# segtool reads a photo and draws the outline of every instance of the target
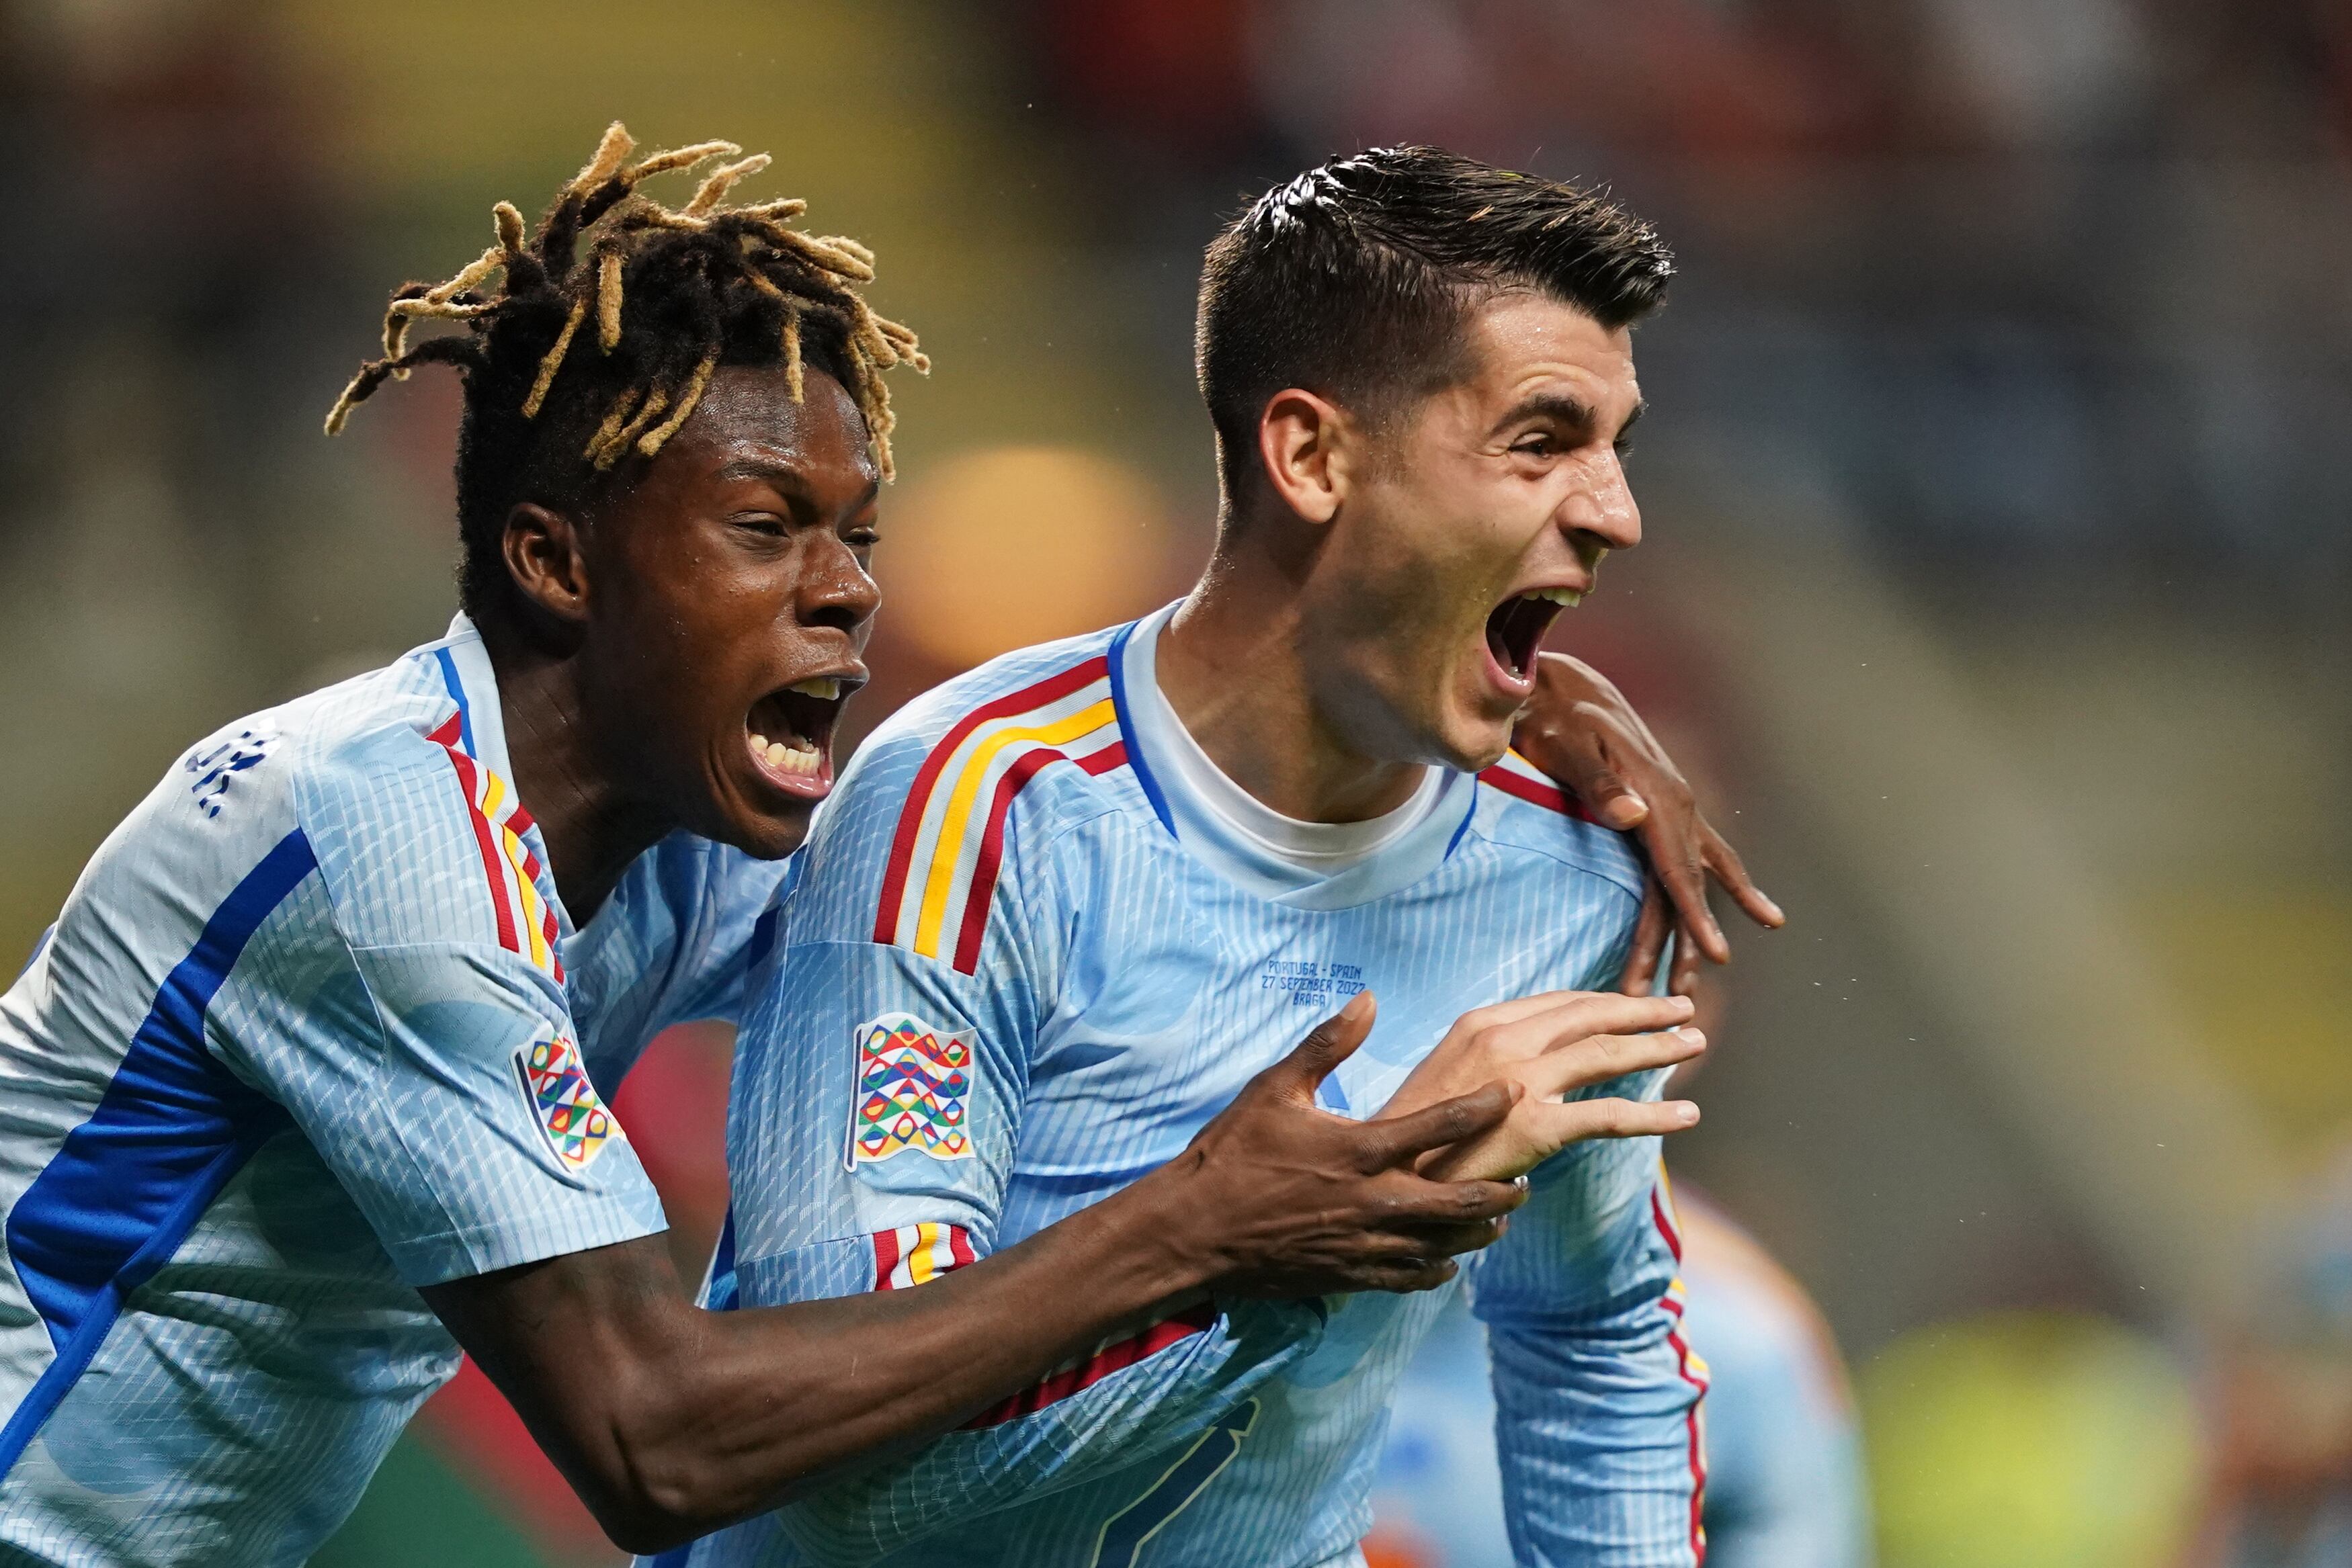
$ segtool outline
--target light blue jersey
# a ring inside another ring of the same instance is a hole
[[[495,679],[478,636],[461,620],[448,637],[378,671],[233,724],[192,749],[97,852],[29,967],[0,1002],[0,1205],[5,1215],[0,1320],[0,1563],[297,1564],[341,1522],[415,1407],[456,1369],[457,1350],[414,1288],[658,1232],[661,1207],[603,1099],[661,1027],[737,1010],[748,942],[782,871],[681,833],[640,858],[587,929],[575,931],[559,899],[539,832],[511,790]]]
[[[784,939],[753,978],[729,1124],[734,1199],[731,1289],[754,1304],[910,1286],[1038,1231],[1172,1157],[1237,1091],[1359,989],[1379,995],[1379,1026],[1325,1090],[1334,1110],[1377,1110],[1464,1010],[1538,991],[1605,986],[1627,950],[1643,886],[1636,858],[1516,758],[1480,776],[1434,773],[1377,849],[1322,875],[1267,852],[1184,789],[1172,747],[1184,743],[1151,667],[1163,612],[1137,625],[1007,656],[920,699],[877,732],[841,781],[782,904]],[[1128,1333],[921,1451],[699,1545],[696,1563],[1020,1564],[1026,1568],[1239,1563],[1284,1568],[1356,1561],[1392,1388],[1447,1293],[1210,1306]],[[1695,1563],[1698,1366],[1681,1339],[1673,1225],[1649,1139],[1583,1144],[1543,1166],[1504,1240],[1472,1261],[1473,1302],[1491,1331],[1506,1490],[1523,1562],[1650,1568]],[[1591,1091],[1654,1096],[1662,1073]]]

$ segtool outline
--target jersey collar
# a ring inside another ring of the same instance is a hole
[[[1158,686],[1155,647],[1178,606],[1172,603],[1125,629],[1108,652],[1116,674],[1114,695],[1131,767],[1160,818],[1186,850],[1223,877],[1262,898],[1297,907],[1336,910],[1370,902],[1417,883],[1443,862],[1475,805],[1475,776],[1448,770],[1442,773],[1436,799],[1414,826],[1369,857],[1332,874],[1316,874],[1266,851],[1188,788],[1173,756],[1181,739],[1171,728],[1181,723]]]

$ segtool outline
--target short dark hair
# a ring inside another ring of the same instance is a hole
[[[505,606],[509,581],[501,549],[506,517],[521,501],[571,509],[593,503],[606,486],[633,476],[684,423],[720,366],[784,366],[793,401],[802,398],[805,364],[835,377],[857,402],[885,478],[892,475],[890,401],[881,373],[900,363],[929,370],[911,331],[872,312],[858,289],[873,277],[873,253],[846,236],[813,236],[789,225],[806,207],[797,199],[738,205],[725,200],[734,183],[770,162],[724,141],[699,143],[628,162],[635,141],[614,121],[586,167],[559,192],[531,239],[516,207],[501,201],[493,210],[497,243],[453,277],[437,285],[409,283],[394,292],[384,319],[384,356],[363,366],[326,419],[330,435],[384,382],[427,362],[457,367],[465,390],[456,465],[461,606],[477,618]],[[681,209],[666,208],[637,191],[641,181],[723,159]],[[407,329],[415,319],[460,321],[471,330],[407,347]]]
[[[1196,323],[1196,376],[1219,436],[1229,494],[1253,465],[1258,417],[1273,393],[1294,385],[1330,397],[1376,425],[1412,402],[1466,375],[1462,329],[1471,311],[1499,292],[1527,288],[1550,295],[1614,329],[1658,308],[1674,268],[1672,254],[1652,227],[1596,192],[1496,167],[1433,147],[1374,149],[1328,162],[1265,193],[1226,226],[1207,248]]]

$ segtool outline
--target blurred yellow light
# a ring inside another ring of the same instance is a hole
[[[1018,647],[1093,630],[1150,609],[1169,595],[1169,529],[1160,497],[1143,476],[1108,457],[1068,447],[1009,446],[975,451],[930,468],[883,504],[876,570],[885,593],[881,617],[890,634],[910,640],[943,662],[964,667]]]
[[[2198,1452],[2194,1405],[2180,1372],[2159,1346],[2118,1324],[2074,1314],[2014,1312],[1933,1326],[1910,1333],[1868,1364],[1860,1389],[1884,1568],[2141,1568],[2174,1561],[2193,1507]]]

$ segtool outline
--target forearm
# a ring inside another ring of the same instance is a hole
[[[1552,1568],[1652,1568],[1696,1563],[1692,1533],[1704,1476],[1696,1415],[1706,1371],[1682,1333],[1677,1234],[1652,1154],[1621,1144],[1538,1170],[1531,1199],[1474,1279],[1474,1309],[1487,1324],[1497,1404],[1497,1437],[1515,1552],[1519,1561]]]
[[[1571,1333],[1499,1325],[1488,1335],[1497,1404],[1496,1433],[1508,1523],[1516,1561],[1543,1568],[1695,1568],[1704,1467],[1696,1407],[1704,1387],[1702,1368],[1669,1317],[1653,1307],[1604,1328],[1595,1325]]]
[[[948,1431],[1119,1331],[1200,1299],[1213,1265],[1187,1247],[1167,1183],[1146,1181],[927,1288],[727,1312],[705,1312],[689,1306],[656,1241],[625,1244],[426,1291],[428,1299],[509,1398],[619,1545],[656,1551],[779,1503],[852,1464]]]
[[[1222,1311],[1206,1302],[1104,1347],[1083,1362],[1063,1364],[1050,1378],[915,1450],[815,1490],[780,1511],[779,1521],[796,1546],[824,1568],[861,1568],[942,1532],[984,1531],[992,1518],[1109,1474],[1165,1461],[1234,1412],[1265,1384],[1318,1343],[1324,1315],[1318,1305],[1284,1301],[1237,1301]]]

